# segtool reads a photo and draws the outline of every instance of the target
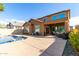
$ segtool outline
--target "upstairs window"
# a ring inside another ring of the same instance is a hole
[[[52,19],[53,21],[57,20],[57,16],[52,16]]]
[[[44,22],[48,22],[48,19],[46,18],[44,18]]]
[[[66,16],[66,14],[64,13],[60,14],[59,15],[59,19],[65,18]]]

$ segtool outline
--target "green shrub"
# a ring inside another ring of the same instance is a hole
[[[69,41],[73,48],[75,49],[79,49],[79,31],[75,30],[74,29],[71,33],[70,31],[69,37]]]

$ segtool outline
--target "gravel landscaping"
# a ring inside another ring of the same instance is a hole
[[[74,50],[71,46],[69,42],[70,41],[67,41],[65,46],[64,51],[62,55],[65,56],[76,56],[76,54]]]

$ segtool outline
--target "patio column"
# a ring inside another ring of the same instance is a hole
[[[65,21],[65,32],[69,32],[70,31],[69,22],[70,21]]]
[[[44,24],[41,24],[41,26],[40,31],[42,35],[44,35],[45,29]]]

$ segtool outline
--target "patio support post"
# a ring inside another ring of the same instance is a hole
[[[41,24],[41,28],[40,31],[42,35],[44,35],[45,29],[44,24]]]
[[[65,24],[65,32],[69,32],[70,31],[69,22],[70,21],[66,21]]]

